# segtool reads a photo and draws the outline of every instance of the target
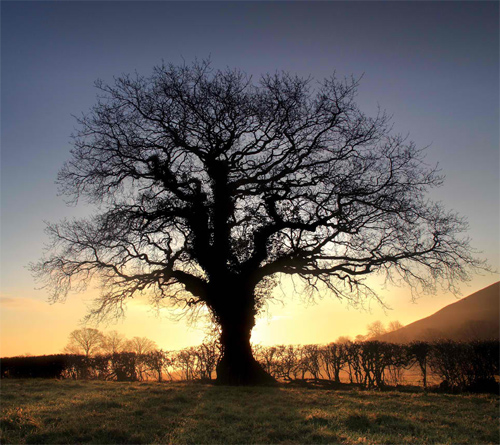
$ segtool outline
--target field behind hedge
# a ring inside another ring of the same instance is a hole
[[[2,443],[220,443],[500,443],[498,416],[499,410],[499,396],[491,394],[473,395],[466,394],[456,395],[419,392],[373,391],[353,389],[331,390],[287,386],[271,387],[229,387],[190,383],[116,382],[31,379],[27,380],[5,379],[1,381],[1,413],[0,422]]]

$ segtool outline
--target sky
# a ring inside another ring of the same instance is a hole
[[[91,210],[83,205],[68,207],[57,191],[55,179],[71,148],[70,136],[77,125],[73,116],[87,111],[96,101],[95,79],[112,82],[114,76],[136,72],[146,75],[162,60],[176,64],[210,57],[215,68],[237,67],[257,78],[263,74],[283,70],[321,80],[335,72],[340,76],[362,76],[357,103],[368,114],[373,114],[379,105],[393,116],[394,132],[406,134],[420,147],[427,147],[427,162],[439,164],[447,181],[430,196],[468,219],[471,243],[496,271],[499,267],[500,238],[499,203],[499,2],[148,2],[128,1],[49,2],[1,1],[1,197],[0,356],[58,353],[62,350],[71,331],[80,327],[91,293],[70,296],[66,302],[49,305],[47,292],[38,288],[26,265],[41,258],[46,241],[44,221],[56,222],[63,218],[87,216]],[[254,329],[252,341],[263,344],[293,344],[326,343],[340,336],[366,333],[366,325],[374,321],[411,323],[457,301],[455,296],[440,290],[435,296],[423,296],[414,304],[408,287],[380,287],[378,280],[372,280],[389,309],[371,304],[364,310],[356,310],[325,295],[317,304],[306,304],[298,297],[271,305]],[[172,350],[200,343],[204,330],[164,313],[156,314],[140,300],[130,304],[125,319],[99,328],[118,330],[128,337],[145,336],[156,341],[161,348]],[[485,273],[460,286],[464,297],[498,280],[498,273]]]

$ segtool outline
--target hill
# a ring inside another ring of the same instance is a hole
[[[434,340],[444,338],[455,340],[494,339],[499,339],[500,299],[500,281],[447,306],[430,316],[414,322],[398,330],[379,336],[377,340],[391,342],[407,342],[417,340]]]

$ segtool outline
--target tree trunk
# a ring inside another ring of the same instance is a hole
[[[335,368],[335,376],[334,380],[336,383],[340,383],[340,370],[339,368]]]
[[[424,389],[427,389],[427,373],[426,360],[424,360],[422,364],[421,362],[421,368],[423,379],[423,383]]]
[[[217,366],[217,383],[229,385],[250,385],[271,384],[276,383],[275,379],[265,371],[253,356],[250,343],[250,338],[251,330],[233,323],[231,324],[222,325],[222,329],[221,342],[223,351],[222,357]]]
[[[255,300],[252,286],[246,286],[237,279],[230,280],[226,278],[224,291],[219,287],[218,297],[219,306],[213,311],[221,328],[220,342],[222,349],[222,355],[216,368],[217,374],[217,383],[225,385],[252,385],[273,384],[277,381],[266,372],[253,356],[250,340],[251,333],[255,323]]]
[[[276,383],[275,379],[266,372],[254,358],[250,342],[251,332],[255,324],[256,306],[255,291],[255,285],[248,277],[237,274],[226,273],[218,276],[212,275],[207,295],[207,299],[215,319],[221,329],[220,339],[221,351],[221,357],[216,367],[216,383],[228,385],[255,385]]]

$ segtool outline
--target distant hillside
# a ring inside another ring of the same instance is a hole
[[[382,335],[376,339],[391,342],[407,342],[417,340],[433,340],[441,338],[456,340],[489,339],[499,339],[500,297],[500,282],[498,282],[445,307],[429,317],[424,318],[395,331]]]

